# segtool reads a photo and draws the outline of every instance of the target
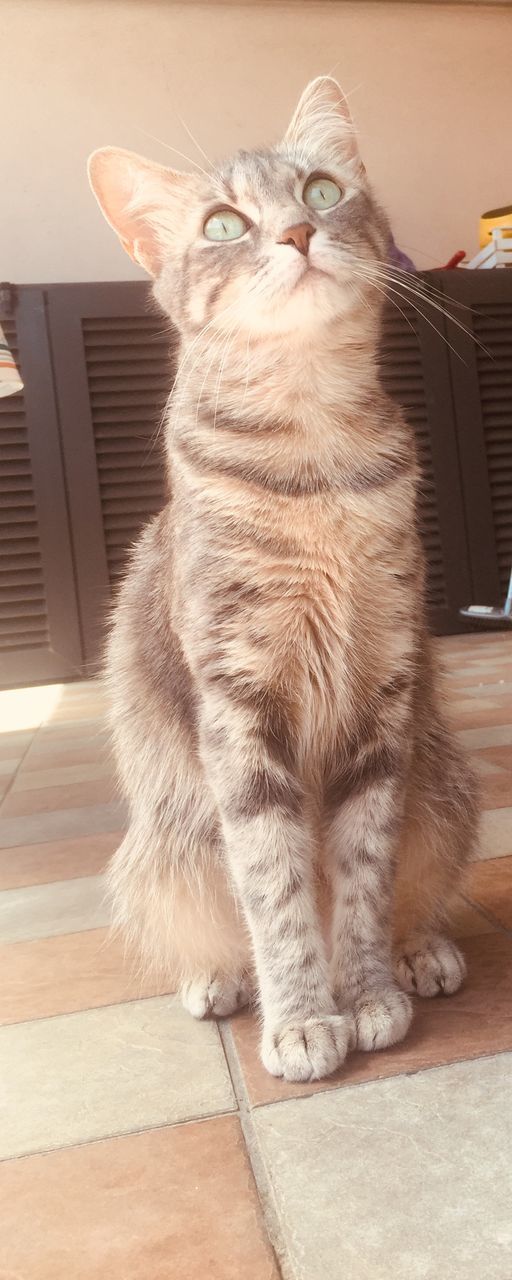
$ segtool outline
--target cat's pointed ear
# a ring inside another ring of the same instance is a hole
[[[88,172],[90,184],[106,219],[116,232],[124,248],[131,257],[153,276],[158,275],[165,256],[171,252],[177,228],[183,220],[184,204],[190,200],[197,186],[195,176],[169,169],[129,151],[112,147],[106,147],[95,151],[88,160]]]
[[[308,84],[302,94],[283,141],[287,148],[296,154],[308,157],[317,154],[333,155],[343,161],[360,160],[355,130],[346,99],[337,81],[327,76],[320,76]]]

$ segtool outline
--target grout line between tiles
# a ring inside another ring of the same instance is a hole
[[[493,925],[496,930],[504,934],[508,937],[512,937],[512,930],[504,925],[481,904],[473,900],[464,894],[461,894],[465,902],[471,907],[479,912],[487,921]],[[460,941],[464,942],[464,938]]]
[[[167,1129],[181,1128],[191,1124],[198,1124],[224,1118],[237,1117],[238,1113],[236,1105],[230,1110],[222,1110],[211,1112],[207,1112],[200,1116],[192,1114],[177,1121],[163,1121],[125,1130],[102,1134],[92,1138],[86,1138],[77,1141],[6,1156],[0,1156],[0,1165],[41,1156],[50,1156],[62,1151],[69,1151],[79,1148],[136,1136],[140,1134]]]
[[[70,1009],[31,1018],[23,1018],[17,1021],[0,1022],[0,1036],[3,1029],[51,1021],[60,1018],[69,1018],[91,1012],[92,1013],[102,1009],[115,1008],[128,1004],[159,999],[172,999],[176,992],[163,992],[148,995],[132,995],[119,1000],[112,1000],[99,1005],[88,1005],[75,1009]]]
[[[349,1090],[381,1085],[392,1080],[397,1080],[449,1068],[465,1062],[470,1063],[482,1061],[491,1058],[500,1057],[508,1054],[512,1057],[512,1048],[508,1046],[502,1049],[491,1049],[487,1052],[467,1057],[453,1059],[428,1065],[422,1065],[390,1074],[368,1079],[344,1082],[342,1079],[339,1084],[314,1089],[311,1093],[294,1095],[288,1097],[268,1099],[248,1106],[250,1114],[261,1109],[307,1101],[318,1096],[342,1094]]]
[[[219,1020],[218,1029],[231,1079],[233,1090],[238,1107],[238,1115],[246,1149],[261,1207],[263,1217],[278,1274],[285,1280],[295,1280],[291,1268],[286,1245],[283,1237],[273,1188],[262,1157],[252,1118],[252,1111],[242,1070],[233,1038],[229,1020]]]
[[[0,895],[4,893],[17,892],[21,893],[34,888],[40,889],[52,886],[58,884],[72,884],[80,881],[92,879],[103,878],[107,866],[101,870],[80,876],[71,876],[66,878],[8,887],[0,889]],[[35,848],[40,847],[37,845],[26,847]],[[28,938],[24,941],[38,940]],[[0,849],[0,855],[4,850]],[[42,841],[41,846],[46,842]],[[13,849],[19,846],[12,846]],[[107,926],[96,926],[99,927],[109,927]]]
[[[4,803],[10,793],[11,789],[16,778],[33,743],[42,725],[38,725],[35,729],[30,741],[22,755],[14,772],[9,782],[0,804],[0,817],[1,819]]]

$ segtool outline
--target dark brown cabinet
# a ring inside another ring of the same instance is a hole
[[[160,427],[176,354],[176,338],[166,319],[154,309],[146,283],[128,283],[24,286],[11,290],[12,306],[0,317],[21,365],[25,392],[0,400],[1,514],[0,539],[0,685],[85,676],[97,669],[109,606],[129,549],[143,524],[166,500]],[[418,515],[427,555],[429,600],[433,630],[446,633],[466,629],[457,612],[463,603],[498,601],[503,596],[512,560],[512,272],[502,271],[424,273],[419,287],[440,291],[454,320],[424,300],[417,307],[395,297],[387,310],[382,348],[382,381],[402,405],[416,432],[423,473]]]
[[[25,391],[0,399],[0,683],[5,686],[80,676],[84,660],[78,609],[79,584],[75,573],[69,518],[44,291],[38,288],[20,289],[13,315],[2,318],[7,340],[20,364]]]

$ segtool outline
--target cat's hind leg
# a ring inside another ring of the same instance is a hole
[[[440,994],[447,995],[454,994],[460,987],[466,975],[466,966],[463,954],[454,942],[444,936],[427,935],[423,936],[411,937],[404,942],[404,949],[397,954],[395,965],[395,973],[397,980],[404,991],[424,997],[433,997]]]
[[[206,842],[187,849],[187,859],[176,857],[177,832],[162,830],[161,823],[143,826],[133,824],[111,864],[108,876],[113,904],[114,921],[127,940],[130,948],[140,959],[140,970],[168,978],[170,989],[178,989],[185,1007],[194,1017],[225,1016],[243,1007],[250,998],[252,983],[251,949],[246,928],[217,848]]]
[[[453,994],[459,989],[466,975],[466,965],[461,949],[447,936],[450,926],[450,916],[457,898],[464,866],[470,857],[476,834],[478,805],[475,783],[465,762],[443,725],[432,724],[418,747],[413,767],[405,819],[399,846],[394,893],[394,973],[403,991],[425,997]]]

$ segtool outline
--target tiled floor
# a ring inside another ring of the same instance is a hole
[[[0,741],[0,956],[3,977],[0,999],[0,1277],[43,1280],[299,1280],[512,1280],[512,720],[512,647],[509,635],[478,635],[439,641],[447,670],[452,719],[480,777],[485,807],[479,861],[471,866],[455,923],[470,966],[467,984],[454,998],[420,1002],[412,1030],[403,1044],[382,1054],[353,1054],[341,1073],[316,1085],[293,1086],[271,1079],[258,1062],[256,1021],[247,1013],[221,1024],[193,1022],[165,986],[140,982],[124,960],[122,945],[110,936],[101,872],[123,829],[124,811],[116,796],[103,728],[101,689],[84,684],[0,694],[0,721],[8,727]]]

